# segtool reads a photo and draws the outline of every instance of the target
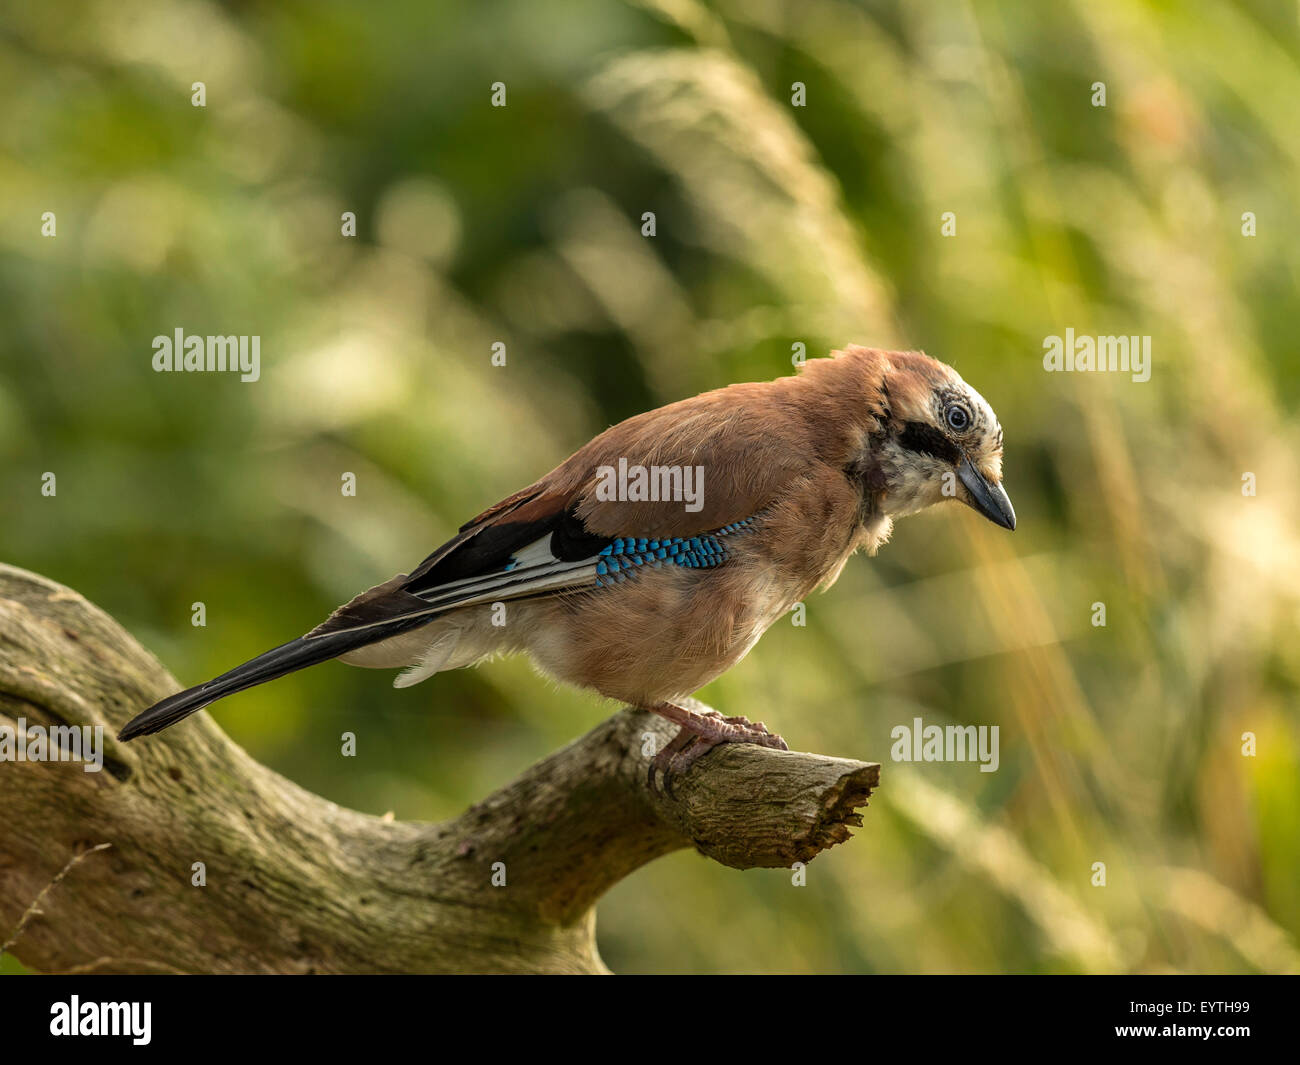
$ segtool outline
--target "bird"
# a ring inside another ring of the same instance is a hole
[[[897,520],[950,500],[963,503],[997,525],[1014,531],[1016,515],[1002,483],[1003,432],[991,407],[952,367],[925,354],[848,345],[772,381],[736,383],[633,416],[605,430],[540,479],[483,511],[412,569],[358,594],[313,629],[206,682],[163,699],[130,720],[118,735],[122,742],[160,732],[220,699],[331,658],[360,667],[401,669],[393,684],[401,687],[505,653],[526,653],[547,676],[663,717],[679,726],[674,738],[649,757],[648,778],[669,781],[719,744],[745,742],[787,751],[783,737],[742,716],[725,716],[694,699],[692,694],[740,662],[769,627],[818,588],[830,588],[856,551],[874,555],[889,538]]]

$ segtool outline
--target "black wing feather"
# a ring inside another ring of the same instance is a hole
[[[384,639],[425,623],[426,618],[406,618],[375,629],[339,632],[323,638],[312,639],[302,637],[268,651],[209,681],[167,697],[136,716],[118,733],[118,740],[124,741],[163,730],[221,698],[333,658],[378,639]]]
[[[443,584],[502,571],[514,553],[551,532],[551,551],[559,561],[576,562],[596,555],[612,539],[588,533],[571,509],[551,509],[537,490],[525,490],[490,509],[425,559],[409,576],[401,574],[355,597],[307,635],[273,649],[212,680],[165,698],[132,719],[119,734],[120,741],[159,732],[219,699],[429,623],[438,615],[424,597],[432,598]],[[503,520],[521,509],[535,513],[520,520]]]

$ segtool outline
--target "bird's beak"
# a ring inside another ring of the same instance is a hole
[[[1000,484],[993,484],[980,473],[966,456],[963,456],[957,472],[959,478],[969,493],[968,505],[996,524],[1009,530],[1014,530],[1016,526],[1016,516],[1009,497]]]

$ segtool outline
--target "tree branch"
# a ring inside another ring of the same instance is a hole
[[[105,614],[77,594],[40,576],[0,564],[0,727],[103,726],[104,771],[94,773],[71,761],[0,761],[0,942],[28,915],[12,951],[29,966],[48,971],[333,972],[604,972],[594,938],[594,904],[609,887],[650,860],[685,846],[734,868],[788,867],[848,838],[878,777],[879,765],[740,744],[720,747],[701,759],[675,783],[673,798],[647,788],[646,733],[658,750],[675,728],[655,715],[624,709],[452,821],[440,825],[391,821],[343,809],[296,786],[248,757],[204,713],[160,737],[119,745],[114,734],[135,713],[179,687],[158,662]],[[113,846],[66,869],[71,857],[107,842]],[[195,861],[206,866],[206,887],[190,884]],[[506,886],[492,886],[493,864],[504,863]],[[27,914],[61,869],[67,875]]]

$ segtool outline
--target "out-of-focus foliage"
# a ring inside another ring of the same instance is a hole
[[[621,417],[715,386],[790,373],[792,344],[816,355],[848,342],[920,348],[954,363],[1000,412],[1020,529],[1011,536],[957,507],[905,521],[877,559],[852,562],[834,590],[809,602],[807,627],[779,623],[743,664],[701,694],[712,705],[768,721],[800,748],[886,761],[882,786],[855,841],[817,859],[798,888],[787,871],[736,873],[682,852],[635,874],[601,903],[599,941],[619,971],[1294,971],[1300,968],[1300,603],[1297,384],[1300,43],[1294,6],[1259,1],[1187,5],[1091,0],[1051,4],[718,0],[385,3],[105,0],[6,6],[0,16],[0,476],[2,557],[72,585],[119,619],[186,684],[202,680],[309,627],[354,592],[413,564],[471,515],[530,480]],[[386,675],[327,664],[221,703],[215,716],[255,756],[338,803],[409,819],[449,817],[611,712],[600,700],[556,688],[513,659],[394,692]],[[152,372],[152,337],[174,331],[261,336],[262,380]],[[1000,725],[1001,765],[889,763],[891,729],[913,720]],[[1152,378],[1044,372],[1043,338],[1065,332],[1152,336]],[[357,758],[339,757],[341,732],[358,733]],[[340,236],[342,212],[356,212],[358,237]],[[493,82],[506,84],[507,107],[489,106]],[[70,841],[50,840],[52,876]],[[342,473],[358,475],[357,497],[340,494]],[[190,626],[193,603],[206,603],[207,627]]]

